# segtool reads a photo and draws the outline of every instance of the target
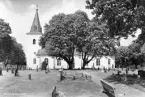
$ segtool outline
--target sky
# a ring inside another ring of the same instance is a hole
[[[91,14],[91,10],[85,9],[85,0],[0,0],[0,18],[4,19],[7,23],[8,22],[12,30],[12,36],[14,36],[17,40],[20,43],[24,46],[25,45],[26,33],[28,33],[29,32],[35,15],[36,9],[36,5],[38,5],[39,13],[39,17],[42,29],[42,31],[43,31],[45,23],[48,23],[52,16],[53,16],[59,13],[64,13],[66,14],[73,13],[77,10],[81,10],[86,11],[90,19],[94,16]],[[132,41],[133,40],[134,40],[138,37],[134,38],[130,37],[126,40],[125,39],[121,39],[121,45],[125,46],[129,45]],[[138,31],[137,35],[141,32],[139,31]]]

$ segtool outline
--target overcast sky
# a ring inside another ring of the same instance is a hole
[[[34,18],[36,6],[37,4],[39,7],[39,14],[40,22],[43,30],[44,27],[44,24],[48,22],[54,14],[62,13],[62,12],[67,14],[68,13],[72,13],[76,11],[77,10],[82,10],[88,13],[89,18],[92,18],[93,16],[91,13],[91,11],[87,9],[85,9],[85,0],[0,0],[0,18],[4,19],[5,21],[9,23],[12,29],[12,34],[17,40],[17,41],[23,45],[25,45],[25,41],[24,41],[26,37],[26,33],[30,31],[30,28],[32,24]],[[133,38],[130,37],[128,40],[121,40],[121,45],[123,45],[125,46],[130,44],[133,39]]]

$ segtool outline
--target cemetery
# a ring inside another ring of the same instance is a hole
[[[15,77],[15,73],[7,72],[7,70],[2,70],[3,74],[0,78],[0,85],[1,83],[0,91],[1,97],[8,97],[8,95],[12,95],[10,97],[21,97],[29,96],[32,97],[60,97],[96,97],[97,94],[97,97],[112,97],[111,94],[115,97],[119,97],[120,95],[124,95],[124,97],[136,97],[137,94],[133,94],[130,92],[135,91],[135,93],[140,93],[140,97],[144,97],[145,96],[141,96],[145,94],[143,91],[145,91],[145,85],[144,85],[140,83],[144,83],[144,79],[138,79],[140,80],[139,82],[137,78],[138,74],[137,72],[133,72],[130,70],[126,81],[130,80],[130,82],[130,83],[125,83],[125,81],[123,78],[120,80],[116,80],[117,78],[113,77],[117,75],[117,69],[115,70],[111,70],[106,72],[101,70],[61,70],[63,69],[57,70],[51,70],[47,73],[45,73],[45,70],[36,70],[32,70],[26,69],[28,70],[18,70],[18,72],[19,76]],[[121,79],[123,73],[121,71],[120,76]],[[133,81],[135,83],[131,83]]]
[[[74,0],[41,0],[0,0],[0,11],[2,15],[0,13],[0,97],[145,97],[145,25],[145,0],[78,0],[80,1]]]

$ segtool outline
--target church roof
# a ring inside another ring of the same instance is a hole
[[[38,50],[37,55],[38,56],[48,56],[46,51],[44,47],[43,49]],[[77,52],[75,52],[74,55],[77,56],[81,56],[81,54]]]
[[[36,9],[36,13],[32,24],[31,29],[29,33],[26,34],[30,35],[42,35],[42,30],[39,19],[38,10],[39,9]]]
[[[46,50],[44,49],[40,49],[39,51],[38,49],[37,56],[48,56]]]

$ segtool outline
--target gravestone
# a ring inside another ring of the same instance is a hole
[[[62,68],[60,68],[59,71],[60,77],[60,81],[64,80],[66,78],[63,76],[63,72],[64,73]]]
[[[2,67],[0,67],[0,75],[4,75],[2,73]]]
[[[38,73],[38,64],[36,69],[37,71]]]
[[[56,87],[57,86],[55,86],[52,92],[52,97],[65,97],[64,93],[57,90]]]
[[[46,75],[48,72],[46,68],[45,73]]]
[[[18,71],[18,67],[15,71],[15,76],[19,76]]]
[[[31,80],[31,74],[29,74],[28,77],[29,80]]]
[[[8,67],[6,68],[7,72],[9,71]]]
[[[52,97],[58,97],[58,92],[57,94],[56,86],[55,86],[52,92]]]
[[[12,75],[14,72],[14,68],[12,68],[11,71]]]

